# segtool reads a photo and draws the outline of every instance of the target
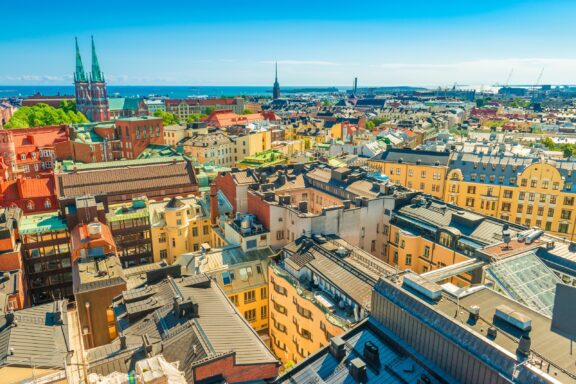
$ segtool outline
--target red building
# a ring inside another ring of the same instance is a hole
[[[56,156],[56,147],[61,143],[69,142],[69,133],[67,125],[57,125],[24,129],[8,130],[0,130],[0,155],[2,156],[4,173],[3,178],[5,180],[14,179],[18,176],[27,177],[34,177],[45,176],[51,174]]]
[[[245,125],[253,122],[267,120],[263,113],[257,113],[241,115],[235,113],[231,110],[218,110],[214,111],[203,120],[208,126],[215,127],[227,127],[235,125]]]
[[[55,108],[60,108],[62,101],[74,101],[74,96],[70,95],[66,95],[60,96],[61,95],[53,96],[46,96],[39,93],[28,97],[22,100],[22,106],[34,106],[38,104],[46,104]]]
[[[0,103],[0,129],[4,127],[7,124],[11,117],[14,111],[13,106],[7,103]]]
[[[142,116],[140,117],[132,117],[119,119],[115,121],[116,131],[117,137],[119,138],[122,152],[122,157],[126,159],[136,159],[144,149],[145,149],[151,144],[155,144],[164,145],[164,140],[162,119],[148,116]]]
[[[27,290],[26,279],[22,276],[23,264],[20,252],[21,246],[18,240],[18,225],[22,216],[22,210],[16,207],[5,207],[0,209],[0,293],[4,294],[0,296],[0,311],[14,310],[24,308],[26,304]]]
[[[0,205],[6,207],[19,207],[26,214],[38,213],[56,211],[58,208],[58,200],[56,196],[56,191],[54,175],[36,178],[17,178],[16,180],[0,181]]]

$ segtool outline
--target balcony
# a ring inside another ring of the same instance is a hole
[[[347,311],[336,306],[336,308],[332,311],[328,310],[322,302],[316,296],[321,293],[324,296],[330,295],[326,292],[318,289],[314,290],[314,287],[308,282],[300,282],[288,273],[278,266],[272,263],[271,267],[275,275],[285,280],[293,286],[300,297],[312,303],[325,314],[327,321],[340,328],[344,329],[348,329],[356,322],[353,316],[350,315]]]

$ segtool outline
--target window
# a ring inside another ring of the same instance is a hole
[[[557,196],[553,195],[551,195],[550,198],[550,204],[556,204],[557,200]]]
[[[244,312],[244,316],[247,321],[251,323],[256,321],[256,309],[252,309]]]
[[[511,204],[509,203],[502,203],[502,211],[509,212],[511,208]]]
[[[231,284],[232,280],[232,279],[229,272],[227,271],[223,272],[222,273],[222,277],[223,283],[224,285],[228,285]]]
[[[246,241],[246,247],[249,249],[256,248],[257,244],[257,240],[255,239],[251,240]]]
[[[546,222],[545,226],[545,230],[547,231],[551,231],[552,229],[552,223],[550,222]]]
[[[263,300],[267,299],[268,295],[267,294],[267,287],[262,287],[260,290],[260,296],[262,300]]]
[[[425,246],[424,249],[424,257],[428,257],[427,258],[430,256],[430,248],[429,246]]]
[[[192,229],[192,233],[193,237],[197,237],[198,235],[198,228],[194,227]]]
[[[466,201],[466,206],[469,207],[474,207],[474,198],[467,198]]]
[[[265,305],[261,307],[261,316],[260,316],[263,320],[268,318],[267,307],[267,305]]]
[[[412,256],[411,254],[407,254],[406,256],[405,263],[406,265],[410,266],[412,263]]]
[[[287,312],[286,307],[283,306],[273,301],[273,305],[275,310],[276,311],[282,314],[287,314]]]
[[[524,200],[525,198],[525,192],[520,192],[519,195],[519,200]]]
[[[233,295],[229,297],[230,301],[236,306],[239,306],[238,295]]]
[[[540,216],[544,215],[544,207],[539,207],[537,213],[538,216]]]
[[[400,244],[400,246],[402,249],[405,248],[405,240],[402,240]]]
[[[546,199],[547,195],[543,194],[541,194],[539,199],[540,203],[545,203],[546,201]]]
[[[564,197],[564,205],[572,206],[574,203],[574,197]]]
[[[411,169],[408,169],[408,176],[412,177],[413,175],[413,169],[409,168]]]
[[[537,180],[531,180],[530,187],[532,188],[536,188],[537,186]]]
[[[276,233],[276,239],[279,240],[285,239],[284,238],[284,231],[282,230],[278,230]]]
[[[208,235],[209,233],[209,226],[205,225],[203,227],[203,233],[204,235]]]
[[[255,302],[256,298],[255,291],[253,290],[245,292],[244,293],[244,303],[246,304],[250,303]]]
[[[547,180],[543,180],[542,183],[542,187],[543,189],[547,189],[549,186],[549,181]]]
[[[398,252],[396,251],[394,251],[393,262],[394,264],[398,264]]]
[[[522,179],[521,181],[521,185],[522,187],[526,187],[527,185],[527,179]]]
[[[274,321],[274,327],[279,331],[283,333],[287,333],[287,329],[286,326],[280,323],[275,320]]]
[[[532,205],[528,205],[527,207],[527,211],[525,212],[529,215],[530,213],[531,215],[533,211],[533,207]]]
[[[548,217],[553,217],[554,215],[554,210],[553,208],[549,208],[548,211]]]
[[[561,219],[569,220],[571,219],[571,215],[572,211],[570,210],[562,210],[561,213]]]
[[[450,234],[443,232],[441,232],[439,240],[440,244],[446,247],[451,248],[452,246],[452,237]]]
[[[560,186],[559,182],[553,182],[552,187],[553,190],[558,190],[559,188],[559,184]]]
[[[182,225],[182,220],[181,219],[177,219],[177,225],[180,226]]]
[[[273,287],[275,292],[281,295],[286,296],[287,296],[287,291],[285,287],[281,286],[274,282],[273,283]]]
[[[176,239],[174,238],[172,238],[172,247],[176,247]]]
[[[421,178],[426,178],[426,171],[421,171]]]
[[[371,243],[371,252],[375,252],[376,248],[376,240],[372,240]]]
[[[50,209],[51,207],[51,202],[48,198],[47,200],[46,198],[44,206],[46,210],[47,209]]]
[[[167,259],[167,250],[160,250],[160,259],[162,260]]]
[[[425,273],[428,272],[429,269],[428,266],[423,266],[422,270],[424,274]]]
[[[246,281],[253,275],[251,267],[245,267],[239,269],[240,278],[242,281]]]
[[[311,340],[312,337],[310,332],[307,330],[303,328],[302,328],[299,333],[304,338],[308,340]]]
[[[558,232],[561,233],[568,233],[569,224],[567,223],[560,223],[558,226]]]
[[[260,265],[256,265],[256,270],[258,274],[262,274],[262,267]]]

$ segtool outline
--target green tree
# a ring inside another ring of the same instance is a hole
[[[205,117],[207,116],[204,114],[191,114],[186,121],[188,123],[198,122],[199,121]]]
[[[366,129],[372,131],[376,126],[374,122],[372,121],[367,121],[365,125]]]
[[[68,110],[52,107],[46,104],[39,103],[39,104],[29,107],[23,107],[18,109],[5,127],[6,129],[25,128],[52,125],[86,123],[90,121],[81,113],[71,109],[70,105],[67,105]]]
[[[179,122],[175,115],[171,113],[160,110],[156,110],[153,115],[162,119],[163,123],[164,126],[173,125],[179,124]]]
[[[214,107],[207,107],[206,110],[206,114],[209,115],[217,109]]]
[[[73,100],[67,101],[69,100],[62,100],[60,103],[60,107],[58,108],[62,109],[67,113],[71,111],[73,112],[77,112],[76,102]]]
[[[244,109],[243,113],[241,114],[245,115],[247,114],[251,114],[253,113],[252,111],[248,109]]]
[[[554,142],[550,137],[547,137],[543,139],[542,138],[541,143],[545,146],[550,150],[554,150],[556,148],[556,144]]]

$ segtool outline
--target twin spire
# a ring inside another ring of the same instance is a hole
[[[104,82],[104,76],[100,68],[95,48],[94,40],[92,35],[91,39],[92,57],[92,64],[91,69],[90,78],[92,82]],[[78,43],[78,39],[75,37],[76,61],[76,68],[74,76],[76,82],[87,82],[88,80],[83,65]]]

